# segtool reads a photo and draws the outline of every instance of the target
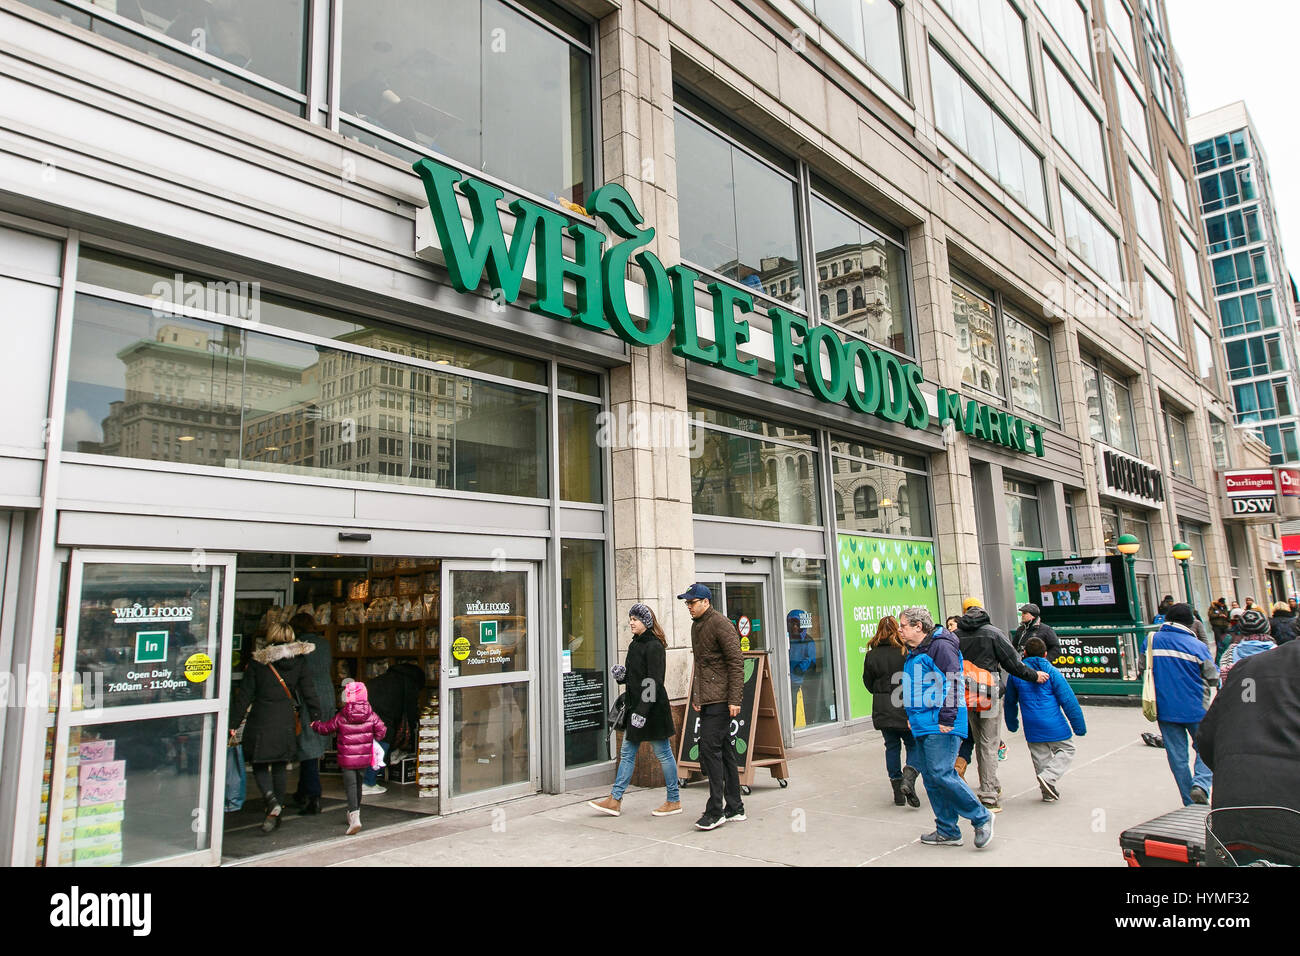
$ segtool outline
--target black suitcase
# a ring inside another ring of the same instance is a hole
[[[1210,806],[1193,804],[1160,816],[1124,831],[1119,840],[1126,862],[1131,867],[1179,866],[1200,866],[1205,859],[1206,837],[1206,817],[1210,810]]]

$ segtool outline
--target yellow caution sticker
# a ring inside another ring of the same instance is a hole
[[[467,659],[470,653],[471,646],[469,640],[464,637],[458,637],[453,641],[452,648],[452,656],[459,661],[463,661]]]
[[[208,679],[213,669],[212,659],[208,655],[201,653],[196,653],[187,658],[184,665],[184,673],[187,680],[193,683],[202,683]]]
[[[750,640],[748,635],[745,635],[740,638],[740,646],[743,651],[750,651]]]

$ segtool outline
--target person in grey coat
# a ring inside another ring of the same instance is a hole
[[[328,722],[336,713],[330,642],[318,632],[314,616],[305,612],[299,612],[289,622],[299,641],[314,645],[316,650],[305,658],[306,668],[305,679],[311,681],[321,707],[321,722]],[[299,807],[299,814],[316,814],[320,812],[321,785],[319,766],[329,738],[314,733],[304,733],[298,739],[298,755],[300,766],[297,791],[291,796],[292,803]]]

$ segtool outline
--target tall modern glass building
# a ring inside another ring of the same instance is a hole
[[[1273,466],[1300,462],[1300,411],[1296,396],[1297,345],[1290,276],[1281,246],[1266,154],[1245,104],[1240,101],[1189,119],[1189,137],[1193,143],[1198,202],[1205,230],[1213,283],[1212,294],[1224,344],[1235,425],[1257,427],[1270,449]]]

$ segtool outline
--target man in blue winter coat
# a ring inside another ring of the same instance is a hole
[[[1050,675],[1047,683],[1032,683],[1013,676],[1009,677],[1004,703],[1005,722],[1009,730],[1015,732],[1019,725],[1018,716],[1023,716],[1024,732],[1044,802],[1055,802],[1060,796],[1057,782],[1067,771],[1075,752],[1070,728],[1081,737],[1087,733],[1083,714],[1076,697],[1063,675],[1046,658],[1046,644],[1040,637],[1030,637],[1024,644],[1024,663],[1027,667]]]
[[[1152,635],[1152,658],[1158,723],[1163,737],[1167,757],[1184,805],[1208,803],[1213,774],[1196,752],[1194,769],[1189,770],[1189,740],[1194,751],[1196,734],[1209,706],[1213,688],[1219,685],[1219,672],[1204,642],[1197,638],[1193,629],[1194,617],[1191,607],[1184,602],[1168,607],[1164,625]],[[1141,660],[1145,661],[1145,640],[1143,640]]]
[[[804,688],[804,677],[816,664],[816,642],[809,636],[806,612],[800,609],[794,609],[787,614],[787,627],[789,642],[791,697],[793,709],[798,713],[798,700],[801,689],[804,693],[804,710],[806,723],[820,722],[818,702],[811,699],[813,695],[808,692],[813,688]]]
[[[958,816],[969,818],[975,829],[975,846],[981,849],[989,845],[993,834],[993,813],[981,803],[955,770],[955,759],[967,726],[963,664],[958,640],[952,633],[934,625],[930,612],[925,607],[910,607],[899,614],[899,635],[910,651],[905,658],[901,687],[903,703],[920,758],[923,782],[936,819],[936,831],[921,837],[921,844],[936,846],[960,846],[962,842]]]

